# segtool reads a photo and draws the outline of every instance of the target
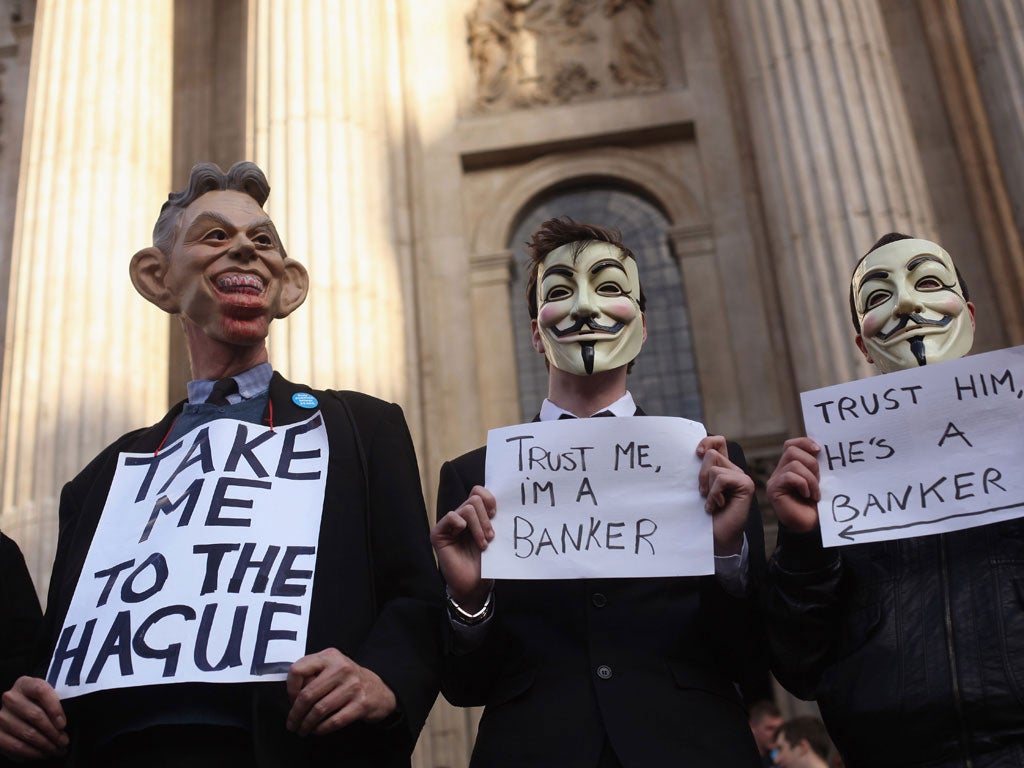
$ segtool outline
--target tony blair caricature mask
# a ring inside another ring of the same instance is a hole
[[[286,256],[272,222],[257,201],[245,193],[231,190],[215,190],[203,194],[183,211],[172,254],[165,254],[155,247],[143,249],[132,259],[131,272],[133,283],[142,295],[168,312],[180,316],[185,323],[217,341],[242,345],[263,343],[273,319],[286,317],[305,300],[308,288],[308,276],[304,267]]]
[[[586,375],[611,370],[630,363],[638,354],[645,338],[642,313],[639,308],[640,285],[636,261],[622,255],[619,249],[609,243],[593,241],[580,248],[580,243],[566,244],[550,252],[539,266],[537,281],[537,299],[538,311],[535,330],[549,363],[557,369],[578,375]]]
[[[861,329],[858,344],[869,360],[883,373],[962,357],[971,349],[974,332],[973,306],[966,299],[949,254],[935,243],[921,239],[904,239],[891,242],[869,253],[858,266],[852,278],[853,297]]]

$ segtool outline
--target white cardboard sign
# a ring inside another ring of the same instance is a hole
[[[694,450],[707,431],[698,423],[670,416],[578,419],[531,423],[489,431],[487,444],[486,487],[496,496],[495,537],[483,554],[482,569],[484,578],[533,579],[706,575],[714,572],[712,524],[698,490],[699,461]]]
[[[284,679],[291,663],[304,655],[329,454],[328,438],[320,412],[301,423],[270,428],[230,419],[215,420],[192,431],[157,454],[120,454],[114,478],[46,676],[63,699],[99,690],[178,682],[231,682]]]
[[[819,458],[822,498],[818,506],[824,546],[905,538],[969,528],[1024,516],[1024,474],[1018,466],[1024,453],[1024,348],[1017,347],[878,376],[801,394],[806,431],[822,448]]]

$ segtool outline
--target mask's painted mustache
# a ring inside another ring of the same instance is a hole
[[[579,318],[572,325],[564,329],[559,329],[555,327],[551,327],[551,332],[554,336],[559,338],[577,333],[585,327],[598,332],[612,334],[616,333],[624,327],[624,322],[619,322],[606,326],[601,324],[592,318]]]
[[[877,335],[880,340],[885,341],[901,331],[908,325],[909,321],[913,320],[916,325],[924,327],[943,327],[951,323],[952,317],[948,315],[937,321],[927,319],[916,313],[912,313],[907,315],[902,315],[896,326],[888,333],[878,333]]]

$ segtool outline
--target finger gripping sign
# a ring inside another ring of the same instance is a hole
[[[489,431],[486,460],[486,487],[496,496],[495,537],[481,556],[484,578],[533,579],[704,575],[714,572],[712,526],[698,489],[699,462],[694,449],[707,432],[701,424],[684,419],[664,417],[630,417],[537,422]]]
[[[800,394],[807,435],[818,443],[822,499],[817,505],[824,546],[905,538],[975,527],[1024,516],[1024,474],[1018,468],[1024,445],[1024,347],[1016,347],[874,377]]]
[[[119,454],[115,475],[47,672],[47,679],[64,699],[100,690],[177,682],[231,682],[284,679],[291,663],[305,654],[308,620],[329,455],[328,438],[319,411],[303,422],[273,429],[225,418],[195,429],[157,454]]]

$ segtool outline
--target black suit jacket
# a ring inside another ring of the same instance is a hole
[[[768,676],[754,598],[731,598],[713,577],[497,581],[494,592],[494,611],[483,644],[469,653],[460,652],[458,640],[450,635],[442,692],[453,705],[485,706],[471,763],[474,767],[507,766],[595,768],[606,737],[625,768],[676,766],[757,768],[760,764],[736,682],[757,689]],[[436,515],[440,517],[463,503],[473,486],[484,483],[485,448],[480,448],[442,465]],[[755,504],[747,528],[752,596],[764,571],[764,548],[760,517]],[[730,458],[745,469],[742,450],[730,443]]]
[[[0,690],[7,691],[17,678],[29,671],[32,652],[42,615],[38,599],[22,553],[14,541],[0,533]]]
[[[437,694],[441,653],[441,590],[429,543],[427,522],[413,445],[400,407],[356,392],[316,391],[287,381],[275,373],[269,386],[274,426],[303,421],[314,412],[296,406],[290,398],[298,391],[316,395],[328,432],[330,455],[309,622],[307,653],[334,647],[378,674],[396,695],[401,715],[376,725],[356,723],[331,736],[299,739],[283,729],[290,705],[283,682],[250,683],[257,754],[261,765],[408,766],[410,753]],[[46,618],[47,655],[40,659],[43,671],[58,636],[105,502],[119,453],[154,451],[168,433],[182,407],[180,403],[155,426],[126,434],[111,444],[62,490],[60,506],[60,535],[50,588]],[[163,686],[96,693],[69,701],[69,725],[91,713],[116,718],[137,694],[157,700],[168,692]]]

